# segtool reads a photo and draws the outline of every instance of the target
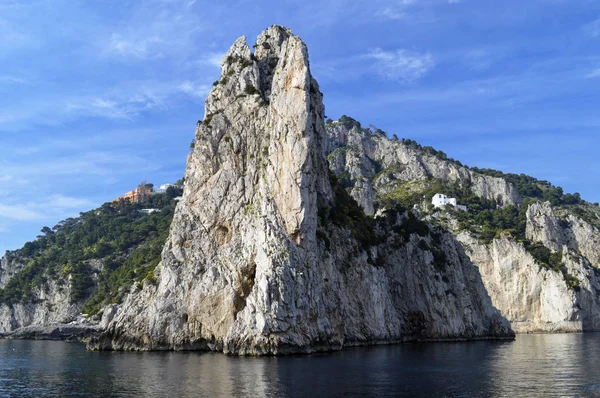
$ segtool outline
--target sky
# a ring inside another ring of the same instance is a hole
[[[600,202],[600,111],[600,2],[596,0],[302,0],[253,1],[151,0],[0,0],[0,253],[18,248],[39,234],[40,229],[114,199],[146,180],[157,185],[181,179],[197,119],[203,119],[203,103],[213,81],[219,79],[221,58],[238,36],[246,35],[251,46],[260,32],[273,24],[287,25],[308,44],[312,72],[324,95],[327,116],[336,119],[345,114],[390,133],[441,149],[464,164],[532,175],[563,187],[566,192],[578,192],[590,202]]]

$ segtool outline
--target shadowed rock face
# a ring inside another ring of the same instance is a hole
[[[324,109],[318,85],[310,73],[307,49],[303,42],[287,28],[272,26],[258,37],[253,54],[244,37],[237,40],[224,58],[221,77],[206,100],[205,119],[197,125],[195,148],[188,158],[183,198],[178,206],[160,264],[154,272],[156,282],[146,281],[141,289],[134,287],[122,306],[104,313],[105,334],[90,343],[92,349],[147,350],[151,349],[207,349],[245,355],[278,354],[337,349],[347,345],[420,339],[427,340],[513,337],[510,325],[491,304],[478,272],[451,234],[440,233],[435,242],[447,256],[445,263],[437,267],[427,241],[433,246],[432,237],[412,236],[401,245],[393,244],[392,228],[398,228],[408,214],[395,214],[377,222],[378,241],[367,246],[356,240],[356,227],[335,224],[327,215],[339,199],[331,186],[325,154],[328,142],[323,120]]]

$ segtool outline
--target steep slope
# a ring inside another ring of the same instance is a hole
[[[81,312],[90,315],[96,314],[107,304],[118,302],[134,283],[145,278],[156,265],[167,235],[174,211],[173,197],[180,192],[174,188],[167,194],[154,195],[142,204],[131,204],[127,202],[108,203],[99,208],[61,222],[51,229],[46,226],[37,240],[26,243],[22,249],[6,253],[0,264],[0,335],[15,334],[20,336],[35,335],[38,331],[53,330],[58,326],[76,321],[82,326],[96,326],[85,317],[80,317]],[[144,206],[156,208],[161,210],[151,215],[138,212]]]
[[[332,171],[341,179],[351,195],[370,213],[399,204],[409,208],[417,205],[429,221],[453,233],[473,262],[479,267],[484,283],[493,303],[507,318],[516,332],[571,332],[600,330],[600,208],[581,200],[579,195],[564,194],[560,188],[524,175],[509,175],[493,170],[470,169],[432,148],[422,147],[410,140],[388,139],[385,133],[362,128],[357,121],[345,116],[338,121],[327,121],[327,131],[330,141],[327,153]],[[458,212],[451,208],[441,211],[431,206],[431,197],[437,193],[449,194],[468,206],[470,212]]]
[[[390,140],[382,130],[375,132],[362,128],[359,122],[345,116],[338,121],[328,120],[327,131],[330,138],[326,153],[332,169],[336,175],[345,177],[352,182],[351,194],[365,210],[366,214],[374,214],[379,199],[403,181],[427,181],[434,178],[449,183],[455,183],[470,190],[476,195],[485,199],[495,201],[502,206],[520,204],[521,198],[514,186],[503,179],[479,174],[474,172],[455,161],[449,161],[433,155],[433,150],[429,153],[412,140]]]
[[[92,349],[153,350],[211,349],[234,354],[276,354],[336,349],[347,345],[420,339],[427,340],[513,337],[509,324],[492,305],[478,272],[452,235],[431,228],[414,213],[398,207],[373,220],[367,217],[334,177],[329,175],[325,154],[329,146],[324,124],[322,96],[310,72],[306,45],[287,28],[272,26],[258,37],[253,55],[244,37],[238,39],[223,60],[221,79],[216,82],[206,102],[205,119],[197,125],[195,149],[188,159],[183,198],[176,210],[169,239],[162,254],[162,262],[154,272],[157,283],[145,282],[141,291],[133,289],[124,303],[105,312],[106,333],[89,344]]]

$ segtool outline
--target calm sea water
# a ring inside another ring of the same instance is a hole
[[[352,348],[336,353],[274,358],[238,358],[209,353],[132,353],[88,352],[82,345],[63,342],[0,340],[0,396],[50,396],[213,397],[248,397],[395,396],[449,397],[526,397],[581,396],[600,397],[600,334],[534,335],[519,336],[515,342],[491,342],[408,344],[367,348]]]

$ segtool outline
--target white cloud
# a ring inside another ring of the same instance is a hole
[[[585,77],[589,79],[593,78],[597,78],[600,77],[600,68],[594,70],[585,76]]]
[[[386,8],[379,10],[375,15],[382,18],[386,19],[399,20],[404,19],[409,15],[403,11],[389,7],[386,7]]]
[[[30,37],[18,29],[14,26],[8,23],[6,20],[0,19],[0,48],[5,49],[18,49],[27,48],[31,47],[35,45],[35,41]]]
[[[380,48],[376,48],[364,57],[375,60],[374,68],[382,75],[389,79],[401,81],[407,83],[413,82],[421,78],[431,70],[436,65],[432,55],[428,53],[423,54],[402,49],[394,51],[385,51]]]
[[[416,0],[402,0],[395,2],[395,5],[391,7],[389,6],[378,10],[375,14],[376,17],[380,17],[386,19],[398,20],[405,19],[409,16],[405,11],[405,9],[414,4]]]
[[[47,199],[46,206],[56,209],[63,210],[71,209],[84,208],[92,206],[91,201],[87,199],[77,198],[60,194],[56,194],[51,196]]]
[[[94,116],[103,117],[111,119],[132,119],[144,111],[165,106],[163,97],[150,92],[142,92],[132,96],[121,98],[117,96],[110,99],[98,97],[85,98],[85,97],[68,101],[66,108],[69,112],[77,114],[81,116]]]
[[[195,35],[203,29],[203,22],[191,8],[196,1],[176,0],[148,0],[131,8],[131,14],[120,23],[108,28],[109,33],[99,37],[100,56],[110,56],[127,60],[142,60],[162,58],[167,56],[174,57],[187,57],[186,51],[193,47],[197,39]]]
[[[205,65],[209,65],[217,67],[221,67],[221,63],[224,57],[226,52],[210,52],[206,54],[206,56],[199,60],[197,64]]]
[[[599,18],[584,26],[584,30],[587,34],[593,38],[597,38],[600,37],[600,18]]]
[[[127,57],[132,57],[140,59],[149,59],[160,58],[162,55],[158,47],[165,42],[156,36],[142,39],[130,38],[126,38],[119,34],[113,34],[107,49],[108,52]]]
[[[205,98],[209,91],[210,91],[210,87],[208,85],[191,82],[186,80],[177,87],[182,92],[193,97],[200,98]]]
[[[0,217],[12,220],[22,221],[33,220],[39,219],[43,217],[40,213],[35,210],[31,205],[13,204],[4,204],[0,203]]]
[[[448,3],[451,4],[457,4],[461,2],[463,0],[448,0]]]
[[[9,84],[32,84],[30,83],[32,82],[25,78],[17,76],[11,75],[0,75],[0,83]]]

